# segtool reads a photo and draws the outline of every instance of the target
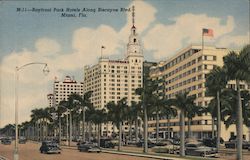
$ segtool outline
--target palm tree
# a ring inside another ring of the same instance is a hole
[[[119,138],[118,151],[122,150],[121,149],[122,137],[122,122],[127,119],[127,114],[126,114],[128,109],[127,100],[127,98],[123,98],[116,103],[118,104],[116,104],[113,102],[109,102],[106,106],[106,107],[108,111],[108,115],[113,122],[115,125],[116,123],[116,127],[119,128]]]
[[[98,135],[97,133],[98,137],[98,145],[100,148],[100,140],[101,128],[101,124],[106,122],[107,120],[107,113],[105,109],[100,109],[102,110],[98,109],[95,109],[93,114],[90,115],[90,118],[94,124],[98,126],[98,132],[97,130]]]
[[[185,114],[186,116],[189,110],[190,112],[190,108],[195,105],[194,104],[195,96],[188,96],[189,93],[187,92],[182,93],[176,94],[174,99],[169,99],[168,102],[169,104],[174,106],[178,108],[180,111],[180,154],[181,156],[185,156]]]
[[[159,116],[163,115],[162,114],[161,110],[164,108],[164,102],[163,100],[158,97],[160,96],[152,95],[154,97],[153,100],[154,102],[153,103],[155,108],[153,112],[153,115],[157,116],[156,117],[156,143],[160,142],[159,141]]]
[[[107,120],[113,123],[113,136],[115,132],[115,126],[118,126],[115,124],[120,123],[115,121],[117,121],[116,117],[116,113],[115,112],[117,108],[115,103],[112,101],[108,102],[105,106],[105,108],[106,108],[108,112],[107,114],[108,114],[107,118],[108,118]]]
[[[168,126],[167,130],[168,134],[168,139],[171,138],[170,133],[170,118],[172,117],[176,117],[177,115],[177,110],[173,107],[169,105],[167,100],[164,101],[165,104],[163,110],[162,109],[163,115],[165,115],[167,119],[167,128]]]
[[[63,101],[59,102],[59,104],[57,108],[58,121],[59,125],[59,145],[61,145],[61,141],[62,133],[61,134],[62,130],[62,123],[61,116],[64,115],[62,114],[66,112],[66,108],[63,106],[63,102],[64,103],[66,102]]]
[[[222,103],[222,107],[223,105],[222,112],[223,117],[222,119],[224,122],[227,129],[230,125],[235,124],[236,124],[237,113],[235,111],[237,108],[237,91],[236,91],[232,89],[227,89],[222,92],[222,97],[221,95]],[[250,119],[249,121],[250,113],[250,107],[249,105],[250,95],[249,91],[245,90],[241,91],[242,106],[243,114],[243,123],[247,126],[249,127],[250,125]]]
[[[242,106],[240,88],[240,82],[248,81],[249,83],[250,79],[250,69],[249,71],[250,65],[250,45],[246,45],[238,54],[234,51],[229,52],[228,56],[223,57],[224,65],[228,78],[228,80],[235,80],[236,84],[237,95],[237,99],[238,103],[237,104],[237,121],[236,125],[237,137],[237,160],[242,160],[242,145],[243,127],[242,110]]]
[[[1,130],[0,128],[0,133],[3,134],[5,134],[7,136],[13,136],[15,131],[15,126],[11,124],[9,124],[5,125]]]
[[[205,113],[209,113],[211,115],[212,119],[212,125],[211,123],[212,127],[212,139],[216,138],[215,137],[215,127],[213,126],[215,126],[214,122],[215,124],[215,119],[217,116],[217,106],[216,99],[212,98],[214,99],[211,99],[207,107],[204,108],[203,112]],[[217,125],[216,125],[217,127],[219,126]]]
[[[148,116],[152,113],[153,109],[152,106],[154,105],[155,101],[155,95],[154,94],[157,89],[158,85],[157,83],[150,78],[149,73],[149,68],[145,68],[144,66],[143,71],[143,88],[137,88],[134,92],[138,95],[140,95],[140,100],[142,105],[143,115],[144,131],[144,153],[147,153],[148,151]],[[152,96],[153,94],[154,96]]]
[[[220,99],[220,95],[222,91],[226,86],[227,82],[227,78],[226,74],[225,69],[217,66],[213,68],[207,76],[205,86],[206,84],[207,90],[207,94],[210,96],[216,97],[217,111],[217,134],[216,147],[218,151],[220,146],[221,128],[221,114]],[[212,110],[211,111],[212,113]]]
[[[34,109],[30,112],[32,112],[31,116],[32,120],[35,124],[36,132],[36,137],[37,141],[41,140],[42,134],[41,135],[42,131],[41,133],[42,129],[42,122],[41,124],[42,112],[43,112],[42,108],[38,108],[40,109]]]
[[[191,126],[192,119],[197,115],[201,115],[203,113],[204,109],[202,106],[199,106],[195,105],[194,101],[196,97],[194,96],[193,95],[193,100],[190,100],[193,102],[189,104],[186,112],[186,115],[185,115],[188,119],[188,138],[191,138],[192,137]]]
[[[130,123],[130,131],[128,132],[130,132],[129,136],[130,134],[129,138],[130,136],[130,141],[132,140],[131,137],[132,139],[131,133],[132,135],[131,130],[131,126],[134,121],[135,123],[135,138],[137,143],[138,141],[138,119],[140,115],[141,117],[141,104],[134,101],[132,101],[130,107],[128,109],[128,117],[129,115],[128,119]]]

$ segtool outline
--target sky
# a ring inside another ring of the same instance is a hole
[[[218,47],[226,47],[232,49],[239,49],[249,43],[249,0],[190,0],[186,1],[182,0],[138,0],[134,1],[124,0],[83,0],[59,1],[53,0],[35,1],[0,1],[0,83],[1,94],[0,105],[0,127],[10,123],[14,123],[15,87],[15,68],[31,62],[38,62],[47,63],[50,70],[49,75],[44,75],[42,71],[43,65],[31,65],[24,68],[19,71],[19,85],[18,89],[19,109],[19,123],[30,119],[30,111],[35,108],[48,107],[47,94],[52,93],[54,76],[63,81],[65,75],[74,76],[77,81],[83,81],[83,67],[86,65],[92,65],[98,62],[101,46],[106,46],[103,55],[114,59],[122,59],[126,53],[126,46],[132,25],[131,6],[135,5],[135,25],[139,34],[145,60],[158,62],[169,58],[175,54],[180,50],[191,44],[201,44],[202,28],[212,29],[214,33],[214,37],[210,38],[205,38],[205,44],[214,45]],[[76,17],[62,17],[62,13],[75,14]],[[119,10],[110,12],[98,11],[99,8],[104,9]],[[129,11],[121,11],[121,8],[131,9]],[[67,8],[72,12],[66,11]],[[48,10],[44,13],[42,10]]]

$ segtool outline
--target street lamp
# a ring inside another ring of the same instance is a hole
[[[40,65],[44,65],[43,72],[46,76],[49,72],[49,70],[47,64],[48,63],[35,62],[31,63],[28,63],[19,67],[16,66],[15,73],[15,143],[14,156],[14,160],[18,160],[19,159],[18,152],[18,141],[17,143],[18,139],[18,89],[19,73],[18,75],[19,71],[20,70],[26,67],[26,66],[38,64]]]

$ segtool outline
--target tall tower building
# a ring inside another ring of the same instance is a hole
[[[132,101],[139,101],[139,96],[135,94],[135,89],[142,87],[142,80],[143,62],[144,58],[143,56],[139,38],[135,25],[135,11],[133,6],[133,10],[132,14],[133,18],[131,30],[129,37],[129,41],[127,45],[127,52],[125,55],[124,59],[118,60],[112,60],[106,57],[101,57],[98,63],[92,66],[84,66],[84,92],[93,91],[92,95],[91,100],[94,106],[98,108],[103,108],[108,102],[112,101],[116,103],[123,98],[127,96],[128,104]],[[108,127],[108,129],[105,125],[102,129],[104,135],[111,135],[113,130],[112,126]],[[128,132],[128,126],[124,125],[123,131]]]

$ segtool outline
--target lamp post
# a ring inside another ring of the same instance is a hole
[[[15,141],[14,156],[14,160],[18,160],[19,159],[18,146],[18,141],[17,143],[18,139],[18,89],[19,75],[19,71],[27,66],[38,64],[40,65],[44,65],[43,71],[46,75],[47,74],[49,73],[49,69],[48,68],[47,63],[35,62],[31,63],[28,63],[23,65],[19,67],[16,66],[15,71]]]
[[[69,129],[68,116],[69,113],[68,108],[66,112],[65,111],[66,117],[66,142],[68,146],[69,144],[69,133],[68,135]]]

